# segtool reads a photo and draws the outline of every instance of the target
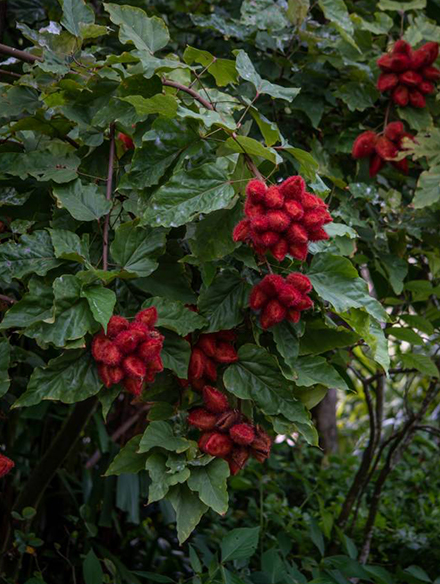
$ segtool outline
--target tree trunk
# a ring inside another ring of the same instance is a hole
[[[314,408],[313,413],[318,431],[320,446],[326,454],[331,453],[336,453],[338,450],[338,440],[336,418],[337,394],[336,389],[329,389],[328,393],[322,401]]]

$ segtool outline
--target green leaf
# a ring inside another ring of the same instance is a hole
[[[226,140],[225,145],[234,152],[241,154],[247,154],[253,156],[258,156],[270,161],[274,164],[281,162],[281,158],[275,150],[266,147],[255,139],[245,136],[238,135],[234,138],[231,137]]]
[[[325,358],[316,356],[311,356],[307,357],[300,357],[296,362],[294,366],[297,377],[295,385],[309,387],[316,384],[320,384],[330,388],[340,389],[348,391],[349,389],[346,383],[336,370]]]
[[[15,327],[20,328],[28,327],[34,323],[51,319],[53,316],[53,288],[35,278],[29,281],[29,292],[18,302],[12,305],[5,315],[0,325],[0,329],[6,329]]]
[[[201,213],[207,213],[228,207],[232,202],[235,196],[235,192],[229,181],[229,176],[227,170],[227,160],[219,157],[215,163],[207,163],[189,170],[182,169],[175,173],[167,183],[156,191],[151,198],[144,216],[144,221],[153,226],[177,227],[193,220]]]
[[[179,453],[186,451],[191,446],[191,442],[183,438],[174,436],[171,426],[167,422],[161,421],[154,421],[149,424],[142,437],[138,452],[141,453],[147,452],[155,447],[159,447],[171,451]]]
[[[423,171],[419,176],[415,194],[413,201],[414,208],[420,209],[434,205],[440,201],[440,165],[432,167],[428,170]]]
[[[90,550],[84,560],[82,568],[83,568],[83,573],[85,584],[102,584],[104,576],[102,568],[100,563],[92,548]]]
[[[191,491],[186,484],[173,486],[166,498],[171,502],[176,515],[177,532],[180,545],[187,539],[199,522],[201,518],[208,508],[199,498],[196,494]]]
[[[235,226],[242,217],[242,210],[238,205],[231,209],[222,210],[211,213],[202,220],[196,223],[194,230],[189,231],[189,243],[193,254],[202,262],[207,262],[222,258],[230,254],[236,249],[237,245],[233,240],[231,235]]]
[[[249,558],[254,554],[257,548],[259,539],[260,527],[254,527],[252,528],[238,528],[231,531],[224,536],[221,543],[222,562],[237,560],[241,560]]]
[[[406,353],[401,356],[401,360],[404,366],[408,368],[413,368],[417,370],[424,375],[437,378],[439,377],[439,371],[437,367],[431,358],[425,355],[414,353]]]
[[[81,293],[81,296],[87,299],[91,311],[95,320],[101,324],[106,331],[107,325],[113,313],[116,302],[116,294],[111,290],[99,285],[86,287]]]
[[[424,582],[430,582],[432,581],[430,577],[428,575],[422,568],[418,566],[412,565],[404,570],[404,572],[409,574],[414,577],[418,580]]]
[[[310,0],[288,0],[287,16],[291,23],[295,26],[300,26],[304,21],[308,13],[310,6]]]
[[[398,117],[407,122],[410,127],[418,131],[425,130],[433,126],[433,120],[428,108],[419,109],[408,106],[404,108],[398,108]]]
[[[81,240],[78,235],[71,231],[63,229],[49,229],[53,246],[55,251],[55,256],[60,259],[75,261],[81,263],[88,261],[89,254],[88,245],[88,235]]]
[[[397,327],[391,327],[386,329],[386,333],[394,337],[399,340],[405,341],[415,345],[423,345],[426,343],[421,336],[416,333],[416,332],[409,328]]]
[[[156,421],[167,420],[171,418],[175,413],[175,409],[173,405],[166,402],[162,402],[158,401],[160,402],[155,402],[151,409],[149,411],[147,417],[148,421]]]
[[[207,324],[205,319],[197,313],[185,307],[183,302],[173,301],[166,298],[154,297],[145,301],[142,305],[142,309],[155,306],[158,312],[158,317],[157,326],[169,329],[177,333],[182,337],[184,337],[195,330],[203,328]]]
[[[180,378],[186,379],[188,374],[188,369],[191,352],[191,348],[189,343],[173,332],[167,331],[163,331],[165,338],[161,356],[163,362],[164,368],[169,369],[175,373]]]
[[[137,114],[143,119],[152,114],[159,114],[159,115],[172,118],[176,116],[178,105],[178,103],[174,96],[170,95],[159,94],[147,99],[144,98],[144,97],[137,95],[120,98],[121,100],[129,103],[134,106]]]
[[[334,95],[344,101],[351,112],[358,111],[363,111],[372,107],[379,97],[379,93],[375,87],[371,84],[364,84],[354,81],[339,85],[336,91],[334,91]]]
[[[64,403],[69,404],[84,400],[98,393],[102,385],[98,377],[96,365],[90,354],[81,350],[71,350],[50,361],[46,367],[36,369],[31,376],[25,393],[16,400],[12,407],[27,407],[35,405],[44,400],[58,400]]]
[[[47,232],[43,231],[36,231],[31,235],[22,235],[18,243],[3,243],[0,247],[0,272],[4,281],[11,282],[13,278],[20,279],[30,274],[36,274],[40,276],[44,276],[51,270],[59,266],[63,262],[55,258],[50,236]]]
[[[298,356],[299,348],[299,341],[293,325],[286,321],[284,321],[271,328],[271,331],[278,350],[284,359],[287,365],[294,367]]]
[[[155,16],[150,18],[146,14],[142,9],[133,6],[104,3],[105,9],[109,12],[111,21],[115,24],[120,26],[119,35],[119,39],[123,44],[132,42],[139,51],[146,51],[151,54],[165,47],[169,41],[169,35],[168,30],[163,20]]]
[[[6,394],[9,388],[10,382],[8,371],[10,360],[10,346],[8,340],[5,338],[0,338],[0,397]]]
[[[319,5],[326,18],[352,36],[354,32],[353,24],[351,20],[346,6],[343,0],[319,0]]]
[[[141,435],[137,435],[128,441],[127,444],[123,447],[115,457],[107,470],[104,476],[119,475],[126,473],[136,474],[142,470],[144,470],[148,455],[138,453],[139,446],[141,438]]]
[[[120,225],[116,231],[115,238],[110,248],[113,259],[127,272],[142,277],[147,277],[157,268],[158,264],[156,260],[163,253],[166,241],[166,237],[167,231],[163,229],[153,229],[140,226],[138,219],[130,222]]]
[[[394,291],[397,295],[401,294],[403,290],[403,283],[408,273],[408,263],[404,260],[394,255],[390,255],[382,254],[380,258],[381,262],[384,266],[389,276],[389,281]]]
[[[198,492],[201,501],[218,513],[222,515],[226,513],[228,505],[227,479],[230,473],[227,461],[216,459],[206,465],[192,468],[188,483],[189,488],[193,491]]]
[[[356,343],[360,339],[359,335],[354,332],[349,330],[345,327],[341,327],[330,328],[324,325],[322,321],[307,322],[305,334],[300,338],[300,354],[318,354],[326,352],[330,350],[350,346]]]
[[[150,476],[151,482],[149,486],[149,494],[148,503],[150,504],[164,498],[167,494],[170,488],[170,487],[187,481],[190,475],[190,470],[184,466],[173,472],[167,465],[168,460],[165,454],[157,452],[149,456],[148,460],[146,462],[145,467]]]
[[[272,146],[282,139],[281,137],[279,129],[276,123],[269,120],[255,108],[251,106],[250,113],[257,124],[263,136],[267,146]]]
[[[418,315],[400,315],[401,320],[402,320],[413,328],[415,328],[423,332],[428,335],[433,335],[435,330],[430,321],[425,318]]]
[[[388,351],[388,343],[383,331],[378,321],[372,318],[362,310],[353,309],[348,312],[341,314],[342,318],[360,335],[369,346],[372,352],[373,359],[378,363],[387,371],[390,363],[390,357]]]
[[[68,182],[77,178],[77,169],[80,163],[80,159],[71,153],[59,152],[54,149],[54,152],[46,150],[32,151],[28,153],[8,153],[0,154],[0,173],[10,174],[24,179],[29,175],[42,182],[52,180],[59,184]]]
[[[243,310],[247,303],[248,296],[250,289],[250,285],[242,278],[238,272],[230,270],[224,270],[215,278],[211,285],[200,294],[198,304],[201,315],[207,319],[209,324],[208,328],[206,332],[212,332],[231,329],[238,325],[243,319]]]
[[[426,8],[426,0],[411,0],[403,2],[398,2],[391,0],[380,0],[378,7],[382,10],[386,11],[387,10],[392,11],[403,12],[411,10],[417,10]]]
[[[309,414],[305,409],[302,403],[293,396],[292,384],[283,377],[275,359],[264,349],[255,345],[247,344],[240,347],[238,352],[239,360],[227,368],[224,374],[224,383],[226,388],[237,397],[243,399],[252,399],[265,414],[271,416],[282,415],[290,421],[299,423],[311,427],[312,425]]]
[[[110,211],[111,207],[111,202],[106,200],[105,196],[95,184],[82,185],[80,178],[65,185],[61,185],[54,187],[53,192],[57,200],[59,207],[63,207],[67,209],[72,216],[79,221],[95,221]]]
[[[93,9],[89,6],[87,6],[83,0],[60,0],[63,10],[63,16],[61,23],[70,33],[77,37],[81,37],[81,25],[87,25],[94,24],[95,19]]]
[[[225,59],[217,58],[207,51],[202,50],[189,46],[187,46],[184,52],[183,57],[184,61],[190,65],[195,62],[201,64],[215,79],[216,85],[221,87],[230,84],[235,84],[237,81],[237,73],[234,61]]]

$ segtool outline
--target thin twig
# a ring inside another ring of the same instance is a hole
[[[24,51],[2,44],[0,44],[0,53],[6,54],[19,60],[24,62],[33,63],[36,61],[43,61],[43,59],[28,52]]]
[[[21,76],[21,75],[14,72],[2,69],[0,69],[0,75],[8,75],[13,77],[20,78]]]
[[[110,143],[109,158],[108,171],[106,195],[106,199],[110,202],[112,198],[113,186],[114,155],[115,151],[115,125],[113,122],[110,126]],[[108,258],[109,236],[109,229],[110,215],[111,211],[110,210],[105,219],[103,234],[103,270],[108,270]]]
[[[173,87],[177,89],[185,92],[190,95],[204,107],[209,110],[214,111],[215,109],[213,105],[206,100],[196,91],[182,84],[166,79],[162,79],[163,85]]]

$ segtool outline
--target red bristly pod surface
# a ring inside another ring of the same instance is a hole
[[[268,252],[278,261],[283,261],[287,254],[300,261],[304,261],[307,257],[309,241],[318,241],[329,237],[322,227],[333,220],[327,209],[327,205],[317,196],[307,192],[305,183],[301,176],[292,176],[280,184],[267,187],[264,182],[255,179],[250,181],[246,188],[246,199],[244,210],[246,217],[237,224],[233,232],[234,241],[245,242],[252,246],[255,252],[261,256]]]
[[[140,396],[145,383],[153,382],[157,373],[163,370],[163,365],[160,355],[163,345],[164,338],[154,327],[158,317],[156,308],[152,307],[138,312],[134,321],[130,323],[126,318],[116,315],[112,316],[107,327],[107,334],[102,330],[93,337],[91,348],[92,355],[98,365],[98,374],[105,387],[109,388],[121,382],[124,388],[134,396]]]
[[[2,454],[0,454],[0,478],[1,478],[10,472],[15,465],[15,463],[10,459],[6,456]]]
[[[260,323],[263,329],[267,329],[285,320],[296,323],[299,319],[302,311],[313,307],[313,301],[306,295],[312,290],[312,285],[308,277],[298,272],[295,272],[288,275],[286,279],[279,275],[275,274],[271,274],[264,277],[259,283],[255,285],[251,291],[249,302],[250,308],[256,311],[260,311]]]
[[[124,133],[120,132],[118,135],[118,139],[122,142],[127,150],[135,148],[134,143],[131,137]]]

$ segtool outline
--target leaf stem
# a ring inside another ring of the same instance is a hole
[[[110,141],[109,158],[107,182],[106,194],[106,198],[109,202],[112,200],[113,188],[114,155],[115,153],[115,125],[113,122],[110,126]],[[103,269],[105,272],[108,268],[108,258],[109,236],[109,229],[110,215],[111,211],[106,215],[103,233]]]

